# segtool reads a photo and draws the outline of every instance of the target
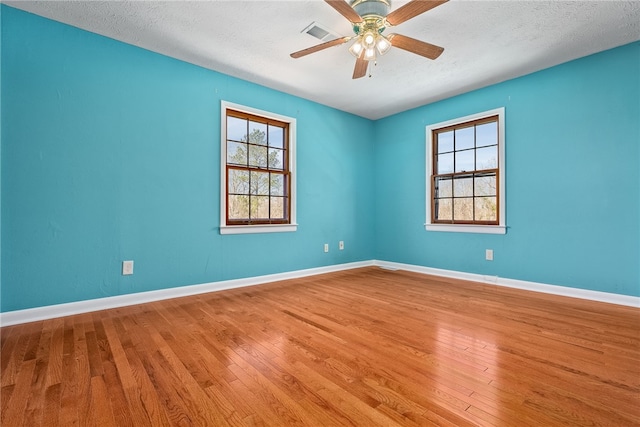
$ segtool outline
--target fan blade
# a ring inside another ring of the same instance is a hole
[[[351,22],[354,23],[360,23],[364,21],[355,10],[344,0],[324,0],[338,12]]]
[[[448,0],[429,1],[427,0],[413,0],[387,15],[386,20],[390,25],[395,26],[438,6],[447,2]]]
[[[290,54],[291,58],[299,58],[307,55],[324,49],[342,44],[350,40],[352,37],[341,37],[343,38],[336,39],[307,48]]]
[[[353,75],[352,79],[357,79],[365,76],[367,72],[368,65],[368,61],[364,60],[364,50],[358,58],[357,58],[355,66]]]
[[[398,34],[391,34],[387,37],[392,46],[420,55],[433,60],[439,57],[445,49],[435,45]]]

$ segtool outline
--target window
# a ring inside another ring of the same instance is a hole
[[[454,120],[427,126],[427,216],[426,229],[430,231],[448,231],[502,234],[506,233],[505,218],[505,202],[504,179],[505,164],[504,149],[504,107]]]
[[[295,119],[261,111],[229,103],[222,101],[221,171],[221,234],[257,233],[289,231],[296,231],[295,214],[295,181],[293,176],[295,167]]]

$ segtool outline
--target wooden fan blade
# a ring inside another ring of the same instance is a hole
[[[447,2],[449,0],[439,0],[435,1],[423,0],[413,0],[387,15],[386,20],[390,25],[395,26],[423,13]]]
[[[425,42],[405,36],[398,34],[391,34],[387,37],[392,46],[420,55],[433,60],[439,57],[444,50],[444,48]]]
[[[361,23],[363,20],[357,12],[344,0],[324,0],[338,12],[351,22],[354,23]]]
[[[307,48],[290,54],[291,58],[299,58],[307,55],[324,49],[342,44],[346,42],[352,38],[350,37],[341,37],[343,38],[336,39]]]
[[[368,61],[364,60],[364,50],[358,58],[357,58],[356,62],[352,79],[357,79],[365,76],[367,72],[368,65]]]

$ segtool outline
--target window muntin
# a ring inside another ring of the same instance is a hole
[[[504,234],[506,229],[505,223],[504,194],[504,107],[486,112],[427,126],[427,218],[426,229],[432,231],[454,231]]]
[[[222,101],[221,162],[221,234],[255,233],[289,231],[295,231],[297,226],[295,222],[295,182],[293,178],[295,169],[295,119],[266,112]]]

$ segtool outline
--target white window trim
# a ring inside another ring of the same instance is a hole
[[[296,119],[289,117],[221,100],[221,147],[220,170],[221,175],[220,184],[220,234],[242,234],[263,233],[286,232],[293,232],[297,230],[296,211],[296,173],[295,169],[296,163]],[[290,183],[290,224],[269,224],[247,225],[236,225],[230,226],[226,224],[226,190],[227,186],[226,177],[226,160],[227,156],[226,147],[226,123],[227,111],[229,109],[259,116],[283,122],[288,123],[289,127],[289,161]]]
[[[506,234],[506,202],[505,179],[506,172],[505,153],[505,107],[500,108],[487,111],[426,126],[426,217],[425,230],[430,231],[458,232],[473,233],[498,234]],[[431,222],[432,197],[431,190],[431,179],[433,162],[432,157],[433,142],[432,139],[432,131],[438,129],[462,123],[481,119],[497,115],[498,117],[498,132],[499,198],[500,202],[499,211],[499,225],[448,224],[435,224]]]

